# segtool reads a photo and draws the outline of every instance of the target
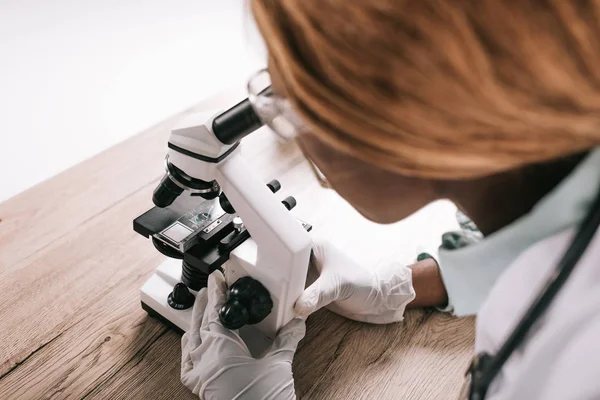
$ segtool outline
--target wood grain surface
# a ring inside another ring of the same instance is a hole
[[[139,304],[139,288],[163,259],[148,241],[132,231],[132,219],[151,207],[151,194],[162,173],[169,129],[183,114],[226,107],[244,96],[238,87],[210,99],[5,202],[0,207],[0,399],[191,399],[195,397],[179,383],[180,336],[145,314]],[[306,338],[301,342],[294,364],[297,393],[301,399],[448,399],[454,397],[473,349],[473,319],[458,319],[430,310],[408,311],[404,323],[381,326],[354,323],[322,309],[308,319]],[[397,225],[379,226],[364,220],[333,192],[320,189],[305,160],[293,143],[281,143],[265,128],[244,140],[244,155],[265,181],[275,177],[281,181],[284,195],[294,195],[299,201],[294,213],[313,224],[315,234],[325,236],[360,262],[374,266],[384,262],[409,262],[423,242],[434,241],[450,222],[452,211],[447,203],[434,204]]]

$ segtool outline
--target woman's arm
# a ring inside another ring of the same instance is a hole
[[[443,282],[441,276],[438,265],[434,259],[429,258],[418,262],[410,266],[412,270],[412,282],[416,295],[415,299],[406,306],[412,308],[423,307],[433,307],[446,305],[448,301],[447,293]]]

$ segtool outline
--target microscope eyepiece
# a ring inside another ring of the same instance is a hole
[[[152,199],[154,204],[159,208],[163,208],[167,207],[172,204],[175,200],[183,191],[183,189],[173,182],[167,173],[161,180],[156,188],[153,193]]]
[[[255,112],[249,100],[245,99],[220,115],[215,118],[212,125],[213,132],[220,141],[225,144],[233,144],[239,141],[245,136],[261,127],[263,123]]]

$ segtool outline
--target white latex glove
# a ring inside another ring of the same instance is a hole
[[[393,263],[371,270],[356,263],[335,247],[325,241],[319,240],[313,243],[313,257],[311,261],[311,268],[316,270],[319,276],[303,293],[296,302],[295,310],[299,316],[304,317],[325,306],[330,310],[347,318],[358,321],[377,324],[384,324],[402,321],[405,308],[416,296],[412,285],[412,272],[410,268],[398,263]]]
[[[182,337],[182,353],[181,380],[183,384],[202,399],[208,400],[255,399],[296,399],[292,371],[292,360],[298,344],[305,334],[305,322],[299,319],[295,319],[282,328],[272,346],[261,359],[256,359],[252,357],[246,345],[237,333],[222,326],[218,314],[219,309],[226,300],[226,284],[222,274],[218,270],[209,276],[207,289],[201,289],[196,298],[190,330]]]

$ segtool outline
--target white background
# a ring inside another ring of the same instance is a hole
[[[244,82],[250,73],[264,64],[244,0],[0,0],[0,202],[121,141],[227,87]]]

